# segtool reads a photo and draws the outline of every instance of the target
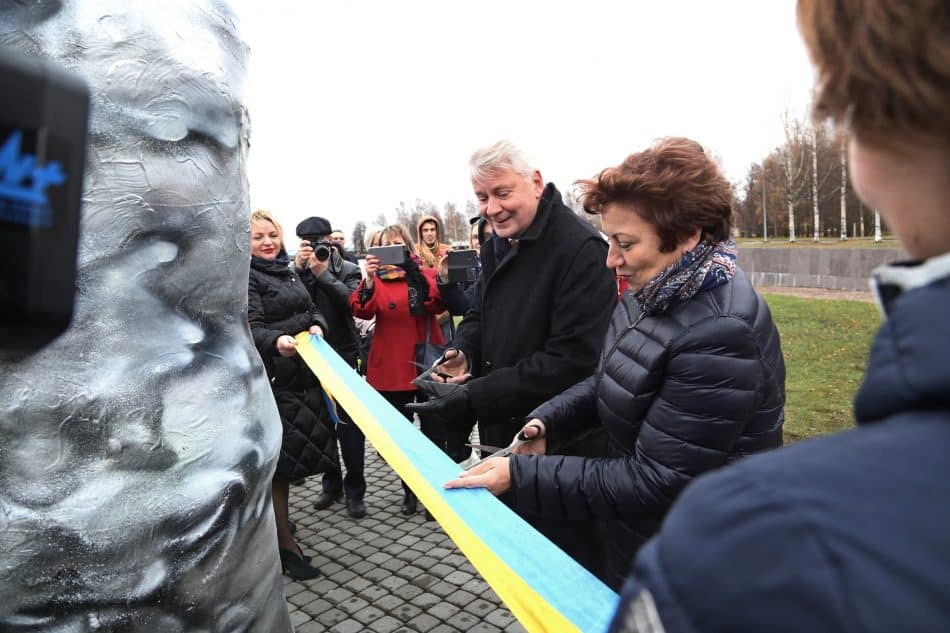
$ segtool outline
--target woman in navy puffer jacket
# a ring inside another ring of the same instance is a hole
[[[674,499],[693,478],[748,454],[782,445],[785,368],[778,334],[767,306],[735,263],[735,246],[731,239],[731,190],[728,182],[697,142],[672,137],[626,159],[623,163],[581,183],[585,210],[601,214],[610,243],[607,264],[629,285],[615,308],[596,373],[536,409],[528,417],[524,433],[538,437],[509,459],[490,460],[446,485],[450,487],[485,486],[497,494],[511,489],[518,513],[598,521],[605,531],[608,584],[618,588],[638,548],[655,533]],[[608,455],[600,458],[544,455],[546,443],[599,423],[608,434]]]

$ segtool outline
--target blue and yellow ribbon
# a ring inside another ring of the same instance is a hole
[[[328,392],[336,398],[380,454],[407,484],[527,630],[532,632],[565,631],[606,631],[619,599],[615,593],[543,536],[485,489],[444,490],[442,484],[458,475],[459,467],[424,436],[371,387],[320,338],[302,332],[297,337],[297,350]]]

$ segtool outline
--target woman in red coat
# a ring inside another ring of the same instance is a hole
[[[375,318],[375,330],[369,353],[366,374],[368,382],[391,404],[411,421],[413,417],[403,408],[416,397],[416,388],[412,383],[418,372],[414,365],[416,344],[425,341],[428,326],[430,342],[444,346],[444,340],[435,315],[445,310],[437,289],[434,269],[423,269],[414,250],[412,240],[405,228],[400,225],[389,225],[380,232],[381,246],[404,245],[407,249],[405,265],[379,265],[379,259],[371,254],[366,256],[366,276],[350,297],[350,304],[353,315],[365,319]],[[423,433],[444,449],[440,423],[419,416]],[[416,498],[404,482],[404,498],[401,511],[405,515],[414,514],[417,508]]]

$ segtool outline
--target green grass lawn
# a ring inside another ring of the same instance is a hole
[[[882,321],[875,304],[855,301],[811,299],[766,293],[765,298],[770,307],[781,336],[787,372],[786,388],[787,394],[784,429],[786,442],[834,432],[853,426],[852,401],[863,376],[872,337]]]

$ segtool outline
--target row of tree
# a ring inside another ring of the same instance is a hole
[[[392,224],[400,224],[407,228],[415,240],[417,222],[424,216],[435,216],[443,227],[444,239],[451,243],[468,243],[470,228],[469,218],[478,215],[474,201],[467,201],[465,211],[461,211],[455,203],[447,202],[441,207],[428,200],[417,199],[412,207],[401,201],[393,212],[394,221],[390,222],[385,213],[380,213],[374,220],[375,227],[379,228]],[[369,237],[367,223],[361,220],[355,224],[352,236],[352,247],[357,254],[365,253]]]
[[[818,241],[822,239],[874,236],[875,241],[880,241],[882,232],[880,216],[872,209],[865,207],[855,195],[847,168],[846,136],[822,124],[794,119],[786,114],[782,116],[784,143],[773,150],[760,162],[752,164],[735,194],[736,229],[739,236],[769,239],[786,239],[791,242],[803,239]]]
[[[761,161],[750,165],[744,180],[733,188],[736,234],[741,237],[795,241],[801,239],[819,240],[874,236],[875,241],[881,241],[884,228],[879,213],[863,205],[854,193],[847,167],[846,136],[825,125],[793,118],[787,112],[781,116],[785,140]],[[395,222],[404,225],[414,234],[417,221],[424,215],[436,216],[443,224],[446,239],[454,243],[467,243],[470,227],[468,219],[478,214],[474,201],[467,201],[464,213],[452,202],[445,203],[441,209],[431,201],[418,199],[412,207],[401,201],[394,211]],[[600,230],[600,216],[584,213],[573,189],[566,189],[563,202],[586,221]],[[355,225],[352,243],[357,252],[364,252],[367,227],[361,220]],[[376,220],[378,227],[388,224],[386,215],[381,213]]]

